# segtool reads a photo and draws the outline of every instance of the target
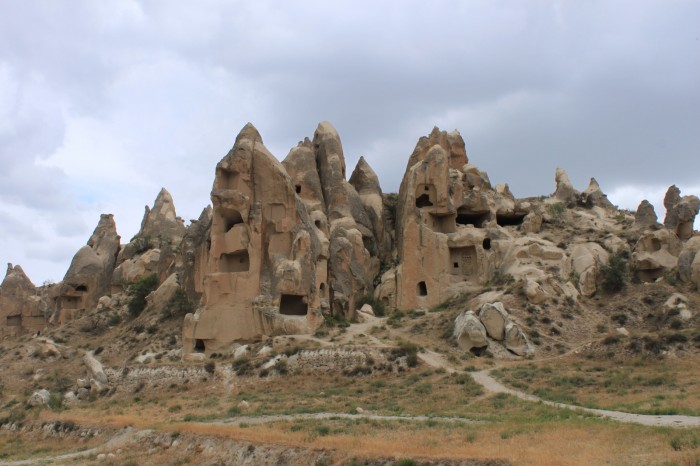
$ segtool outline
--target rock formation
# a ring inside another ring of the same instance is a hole
[[[664,199],[664,205],[667,211],[664,221],[664,226],[676,233],[679,239],[684,241],[690,238],[693,233],[693,227],[695,219],[700,210],[700,199],[696,196],[680,196],[680,190],[673,184],[668,190]]]
[[[26,332],[40,332],[45,328],[48,308],[44,300],[39,297],[35,287],[19,265],[8,264],[6,275],[0,286],[0,339],[6,336],[17,336]]]
[[[647,200],[642,200],[637,209],[635,216],[635,226],[642,228],[647,228],[653,226],[657,224],[657,216],[654,209],[653,205]]]
[[[120,240],[112,214],[102,214],[98,224],[86,245],[81,248],[75,255],[65,276],[58,289],[58,294],[55,298],[56,303],[55,312],[52,321],[61,323],[79,316],[83,312],[87,309],[95,306],[100,297],[109,294],[112,277],[120,244]]]

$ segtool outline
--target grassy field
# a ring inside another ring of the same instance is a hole
[[[577,356],[571,356],[566,358],[531,363],[494,370],[492,374],[500,380],[513,387],[548,400],[592,407],[644,414],[677,414],[700,415],[700,357],[696,356],[672,360],[653,358],[620,359],[598,358],[591,360]]]

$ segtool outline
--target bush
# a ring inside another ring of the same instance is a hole
[[[64,398],[64,394],[58,393],[51,393],[47,403],[50,409],[54,411],[61,411]]]
[[[405,459],[401,459],[395,464],[398,466],[418,466],[419,464],[416,460],[404,458]]]
[[[131,285],[128,289],[128,293],[130,297],[128,303],[128,307],[129,313],[132,318],[137,318],[146,307],[146,297],[158,287],[158,279],[156,274],[154,273]]]
[[[145,252],[148,250],[153,248],[153,244],[151,240],[150,236],[135,236],[131,241],[134,247],[134,251],[137,255]]]
[[[186,314],[194,312],[195,306],[188,298],[186,294],[182,288],[178,288],[168,302],[165,307],[161,315],[161,320],[165,320],[184,317]]]
[[[610,256],[608,263],[601,267],[601,272],[603,279],[602,285],[604,290],[609,293],[613,293],[621,291],[625,287],[628,277],[628,264],[623,254],[619,253],[615,253]]]
[[[213,361],[210,361],[206,363],[204,367],[205,371],[210,374],[214,374],[216,365],[215,364]]]
[[[365,304],[369,304],[372,308],[376,317],[381,317],[385,316],[386,312],[386,308],[383,302],[377,299],[370,295],[366,295],[361,297],[356,306],[356,307],[360,308]]]

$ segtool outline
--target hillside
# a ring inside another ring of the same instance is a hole
[[[594,178],[584,191],[575,190],[563,169],[556,170],[554,194],[517,200],[506,185],[491,186],[488,175],[469,162],[460,133],[435,130],[419,140],[408,161],[399,193],[383,193],[377,176],[362,157],[348,179],[341,141],[334,128],[325,121],[280,162],[266,149],[256,128],[247,124],[216,169],[209,208],[187,226],[177,215],[172,197],[164,188],[146,211],[139,234],[123,245],[111,215],[103,215],[86,246],[78,250],[62,282],[36,288],[19,266],[10,265],[0,289],[0,463],[39,457],[59,464],[494,464],[697,464],[700,459],[700,292],[700,235],[692,229],[700,201],[671,186],[666,196],[666,217],[661,224],[647,201],[634,213],[612,206]],[[72,451],[76,457],[54,457]]]

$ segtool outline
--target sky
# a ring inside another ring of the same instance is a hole
[[[556,167],[563,166],[577,189],[583,190],[593,175],[615,205],[634,210],[642,199],[650,199],[663,220],[663,194],[672,183],[680,187],[683,195],[700,195],[700,2],[695,0],[571,1],[506,0],[470,1],[336,1],[110,0],[22,1],[0,0],[0,261],[21,264],[35,284],[62,279],[75,252],[86,243],[102,213],[113,213],[123,244],[138,232],[145,205],[151,205],[162,186],[171,192],[179,215],[189,223],[207,206],[216,163],[229,151],[239,130],[249,121],[256,126],[269,150],[280,160],[304,137],[312,137],[318,122],[329,120],[340,133],[349,173],[362,155],[378,174],[385,192],[396,191],[417,139],[435,127],[461,131],[470,161],[489,173],[492,184],[507,183],[517,197],[552,194]]]

